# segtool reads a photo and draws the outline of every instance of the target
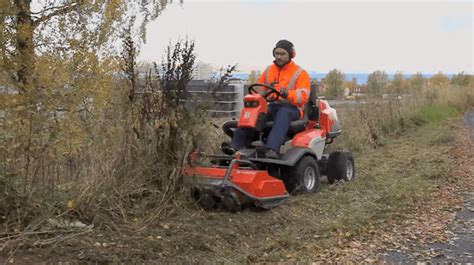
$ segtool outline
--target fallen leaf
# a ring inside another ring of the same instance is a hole
[[[75,210],[77,206],[77,204],[75,200],[68,200],[67,203],[67,208],[70,210]]]

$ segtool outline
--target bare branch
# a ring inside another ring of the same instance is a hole
[[[39,14],[43,15],[47,12],[49,12],[49,11],[63,8],[71,4],[66,4],[62,6],[51,6],[43,9],[37,12],[31,12],[32,15],[41,15]]]
[[[33,22],[33,26],[36,27],[41,23],[42,23],[56,16],[66,14],[72,11],[76,8],[81,5],[81,2],[75,2],[77,3],[72,3],[58,7],[52,7],[43,10],[39,12],[42,13],[46,12],[50,10],[55,10],[50,13],[46,15],[44,15],[38,18]]]

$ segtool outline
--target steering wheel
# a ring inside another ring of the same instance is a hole
[[[264,87],[271,90],[262,95],[266,100],[268,102],[273,102],[277,100],[278,100],[281,95],[279,91],[275,88],[272,86],[264,84],[256,83],[249,86],[248,89],[249,94],[259,94],[259,92],[254,88],[258,86]],[[273,94],[276,94],[276,97],[271,97],[269,96]]]

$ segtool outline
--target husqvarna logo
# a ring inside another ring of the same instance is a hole
[[[245,119],[249,119],[251,115],[251,113],[249,112],[245,112],[244,117]]]

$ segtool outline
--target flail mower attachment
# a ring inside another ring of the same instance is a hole
[[[234,158],[230,158],[229,166],[197,166],[191,162],[183,171],[186,182],[192,186],[191,193],[192,197],[204,208],[209,209],[221,207],[227,210],[234,212],[239,211],[243,205],[253,204],[264,209],[268,209],[279,205],[289,197],[284,184],[282,181],[269,175],[266,170],[258,170],[252,161],[241,159],[239,154]]]

